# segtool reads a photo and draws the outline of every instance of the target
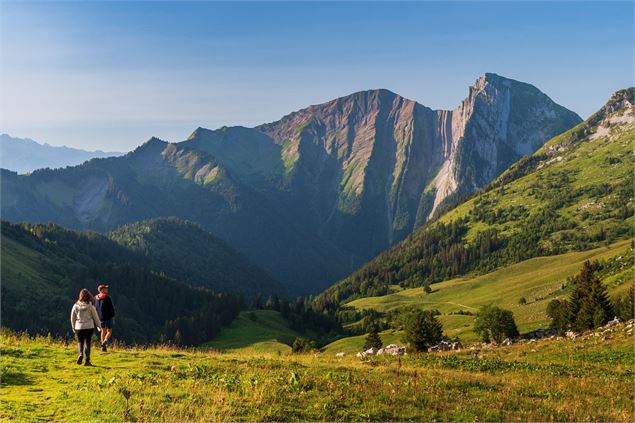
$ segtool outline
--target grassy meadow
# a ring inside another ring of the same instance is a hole
[[[219,350],[247,350],[255,352],[290,352],[290,345],[296,337],[307,336],[299,333],[290,328],[287,321],[282,317],[278,311],[268,310],[242,311],[228,328],[222,330],[220,334],[211,341],[205,344],[206,347]]]
[[[445,334],[452,337],[458,336],[464,342],[478,341],[472,330],[474,315],[455,314],[461,311],[475,313],[482,305],[493,304],[512,311],[521,333],[548,326],[549,320],[546,314],[547,305],[551,300],[566,298],[569,294],[569,287],[562,287],[567,278],[577,273],[585,260],[604,260],[620,257],[624,260],[624,269],[611,275],[603,280],[612,295],[625,292],[633,278],[632,260],[627,254],[630,249],[630,241],[622,241],[612,245],[582,252],[576,252],[553,256],[533,258],[484,275],[463,277],[433,284],[431,293],[427,294],[421,288],[401,289],[397,286],[392,287],[393,293],[384,296],[360,298],[346,304],[359,309],[372,309],[382,312],[413,306],[428,309],[437,309],[442,313],[438,318],[443,324]],[[363,336],[341,339],[327,346],[327,350],[358,351],[363,344]],[[384,343],[400,342],[400,333],[391,330],[381,333]],[[526,299],[526,304],[518,304],[521,297]]]
[[[338,359],[329,353],[290,354],[242,351],[221,353],[205,350],[182,350],[167,348],[114,348],[106,353],[94,351],[94,369],[76,365],[75,346],[42,337],[34,339],[8,332],[2,332],[2,375],[0,421],[366,421],[370,420],[525,421],[633,421],[632,387],[633,375],[633,338],[621,329],[603,340],[599,336],[581,340],[547,340],[482,351],[480,360],[474,360],[469,350],[457,352],[413,354],[401,357],[378,357],[363,361],[350,355]]]

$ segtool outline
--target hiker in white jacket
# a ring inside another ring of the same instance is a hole
[[[81,364],[85,354],[84,366],[92,366],[90,359],[91,342],[94,331],[94,329],[101,330],[99,317],[95,308],[92,304],[93,297],[87,289],[81,289],[78,300],[74,305],[72,309],[70,318],[73,331],[77,336],[78,342],[78,349],[79,355],[77,360],[77,364]]]

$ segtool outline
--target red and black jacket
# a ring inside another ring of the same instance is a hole
[[[106,321],[111,319],[115,317],[115,312],[114,305],[110,296],[101,293],[95,297],[95,307],[101,321]]]

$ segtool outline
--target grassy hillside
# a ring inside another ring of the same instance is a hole
[[[554,256],[530,259],[484,275],[458,278],[434,284],[432,293],[427,294],[420,288],[403,289],[398,286],[391,287],[393,293],[383,296],[362,298],[350,302],[345,305],[359,309],[373,309],[383,313],[394,311],[408,307],[440,310],[439,320],[443,323],[445,334],[451,337],[459,336],[463,341],[471,342],[478,339],[472,331],[474,316],[457,314],[459,312],[475,313],[482,305],[494,304],[513,312],[520,331],[524,332],[548,326],[549,320],[546,314],[547,304],[554,299],[560,299],[568,297],[571,287],[566,285],[567,278],[578,272],[585,260],[604,260],[611,269],[603,279],[612,295],[622,294],[628,288],[633,279],[633,252],[630,241],[622,241],[607,247],[603,247],[584,252],[577,252]],[[363,344],[363,335],[339,340],[325,347],[329,351],[360,351]],[[392,342],[402,343],[400,339],[400,333],[390,330],[382,333],[382,339],[385,344]],[[526,304],[519,304],[520,298],[525,298]]]
[[[542,341],[483,351],[479,360],[472,359],[470,351],[435,354],[408,355],[401,358],[385,357],[362,361],[352,356],[337,359],[331,354],[284,355],[242,352],[226,353],[169,349],[112,349],[107,353],[95,352],[93,359],[96,368],[90,369],[75,364],[75,347],[43,338],[31,339],[7,333],[1,335],[2,400],[0,404],[0,420],[5,421],[180,421],[458,421],[632,421],[633,337],[621,328],[605,338],[593,337],[583,340]]]
[[[242,311],[233,322],[211,341],[204,345],[219,350],[249,349],[262,352],[290,352],[290,345],[296,337],[306,336],[290,328],[288,323],[279,312],[271,310]]]
[[[390,286],[415,287],[446,280],[462,275],[484,273],[534,257],[560,254],[572,251],[583,251],[633,237],[633,163],[632,150],[635,137],[635,89],[616,92],[603,108],[586,121],[550,141],[532,156],[519,161],[482,191],[439,217],[437,221],[427,225],[393,249],[380,255],[348,277],[332,286],[314,300],[317,307],[334,311],[342,304],[353,299],[388,294]]]

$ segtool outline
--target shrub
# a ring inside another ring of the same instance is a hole
[[[493,340],[498,343],[502,342],[506,338],[510,338],[519,334],[513,315],[511,311],[502,309],[495,306],[489,305],[481,308],[476,316],[474,326],[474,331],[481,336],[484,342],[489,342]]]

